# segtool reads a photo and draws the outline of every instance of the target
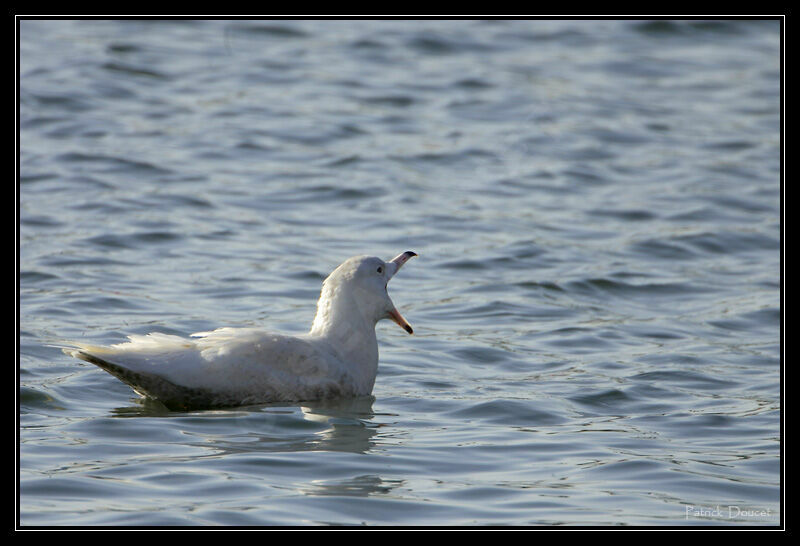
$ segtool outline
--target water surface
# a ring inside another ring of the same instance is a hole
[[[306,525],[777,525],[780,507],[780,27],[778,21],[498,21],[190,21],[22,20],[20,24],[19,323],[19,523],[23,526]],[[346,257],[366,253],[389,258],[408,248],[421,254],[392,281],[389,293],[416,333],[411,336],[387,321],[378,325],[381,362],[372,398],[178,413],[141,399],[120,381],[52,346],[66,339],[105,344],[153,331],[184,335],[221,326],[262,326],[295,333],[309,329],[322,279]]]

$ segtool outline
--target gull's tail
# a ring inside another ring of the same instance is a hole
[[[64,353],[93,364],[99,367],[127,384],[138,394],[157,400],[170,409],[177,410],[185,410],[199,408],[206,408],[214,404],[209,400],[214,398],[209,392],[203,389],[191,388],[177,385],[155,374],[139,371],[135,371],[100,357],[91,352],[109,352],[107,348],[84,345],[80,349],[70,348],[61,348]]]

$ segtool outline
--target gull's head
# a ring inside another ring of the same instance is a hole
[[[387,262],[379,258],[367,256],[356,256],[348,259],[333,271],[324,281],[317,314],[312,331],[324,328],[338,311],[349,312],[357,310],[362,317],[375,323],[386,318],[391,319],[412,335],[413,329],[397,310],[388,294],[387,287],[389,281],[408,260],[418,254],[411,251],[407,251]],[[343,306],[355,307],[355,309],[339,308]]]

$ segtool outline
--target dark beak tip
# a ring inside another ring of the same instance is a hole
[[[413,335],[413,330],[411,326],[406,326],[405,329],[408,333]]]

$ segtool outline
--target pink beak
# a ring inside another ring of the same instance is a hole
[[[402,266],[411,258],[417,256],[417,254],[411,251],[406,251],[393,259],[386,264],[395,264],[395,269],[391,273],[389,278],[393,277]],[[391,319],[410,334],[413,334],[413,329],[397,310],[394,306],[389,312],[388,315]]]

